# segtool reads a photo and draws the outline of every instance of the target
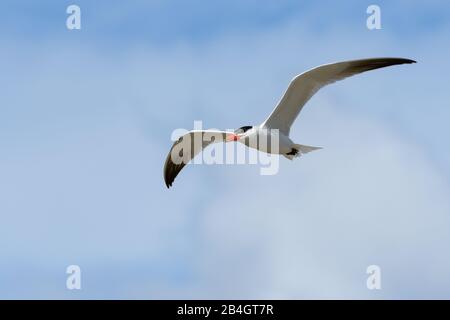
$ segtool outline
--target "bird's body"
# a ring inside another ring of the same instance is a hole
[[[240,139],[236,141],[243,144],[248,147],[256,149],[262,152],[274,154],[283,154],[289,152],[294,144],[291,139],[287,136],[281,133],[281,135],[277,130],[267,129],[260,125],[254,127],[245,133],[245,139]],[[278,141],[278,148],[272,145],[271,141]],[[261,143],[262,141],[267,143]],[[256,142],[258,143],[251,143]]]
[[[249,147],[265,153],[274,154],[279,154],[291,159],[302,154],[307,152],[304,147],[306,146],[295,144],[290,138],[290,137],[277,129],[268,128],[262,125],[254,127],[246,133],[245,137],[236,141]],[[321,149],[318,147],[310,147],[316,149]],[[276,147],[274,144],[275,141]]]
[[[196,155],[210,144],[216,142],[227,142],[236,141],[263,152],[282,155],[291,160],[298,156],[321,148],[294,143],[289,137],[291,126],[306,103],[319,89],[336,81],[367,71],[394,65],[416,62],[412,60],[400,58],[372,58],[367,59],[347,61],[323,65],[312,69],[294,77],[280,101],[270,115],[262,124],[255,126],[244,126],[232,132],[220,131],[190,131],[173,144],[165,163],[164,170],[164,177],[167,187],[171,186],[175,178],[184,166]],[[201,143],[193,143],[198,140]]]

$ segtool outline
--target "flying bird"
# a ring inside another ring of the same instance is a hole
[[[171,187],[174,180],[185,165],[211,143],[236,141],[264,152],[280,154],[291,160],[295,157],[321,148],[294,143],[289,137],[291,126],[306,103],[318,90],[327,85],[354,75],[368,71],[395,65],[415,63],[417,61],[401,58],[372,58],[358,60],[346,61],[322,65],[309,70],[293,78],[278,104],[269,116],[262,124],[254,126],[250,125],[244,126],[232,132],[209,130],[192,130],[178,139],[173,145],[165,162],[164,169],[164,178],[167,188]],[[279,148],[271,148],[270,144],[263,147],[259,145],[252,146],[248,143],[253,139],[265,139],[271,135],[271,131],[277,132],[279,143]]]

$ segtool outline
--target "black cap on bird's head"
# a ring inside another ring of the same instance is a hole
[[[253,126],[242,126],[244,127],[240,127],[240,128],[235,130],[234,133],[236,134],[240,134],[244,133],[249,130],[253,128]]]

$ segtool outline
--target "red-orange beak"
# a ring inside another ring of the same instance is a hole
[[[226,137],[226,142],[234,141],[238,141],[239,140],[239,136],[235,134],[228,134]]]

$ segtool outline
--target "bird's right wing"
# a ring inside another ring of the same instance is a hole
[[[367,71],[394,65],[409,63],[415,63],[414,60],[399,58],[373,58],[369,59],[355,60],[328,64],[317,67],[303,73],[297,76],[293,79],[284,95],[272,113],[262,125],[264,127],[278,129],[285,134],[289,134],[290,128],[296,118],[305,104],[318,90],[327,85],[342,79]]]
[[[233,134],[232,132],[209,130],[193,130],[180,137],[177,141],[175,141],[166,159],[164,167],[164,178],[166,186],[169,188],[178,174],[190,160],[191,160],[205,148],[212,143],[221,142],[225,142],[228,135]]]

